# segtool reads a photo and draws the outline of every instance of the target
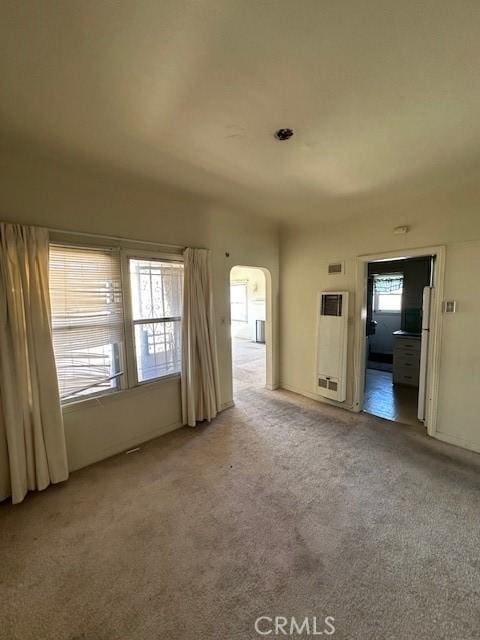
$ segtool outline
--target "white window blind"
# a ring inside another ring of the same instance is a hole
[[[130,280],[137,380],[141,382],[181,372],[181,327],[183,284],[183,264],[179,263],[131,258],[129,262]]]
[[[51,245],[49,270],[53,341],[61,399],[65,401],[79,399],[84,396],[120,389],[120,380],[123,373],[123,336],[124,332],[120,256],[118,250]]]

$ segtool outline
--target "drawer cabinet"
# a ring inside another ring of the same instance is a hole
[[[420,337],[416,338],[405,338],[396,336],[394,339],[394,350],[404,353],[410,352],[416,354],[420,354],[421,339]]]
[[[403,384],[413,386],[418,386],[419,382],[420,354],[420,350],[421,344],[420,337],[412,337],[394,336],[394,343],[393,368],[393,384]]]
[[[407,353],[399,352],[394,354],[395,362],[396,366],[419,368],[419,354]]]

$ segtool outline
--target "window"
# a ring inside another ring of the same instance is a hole
[[[132,311],[137,379],[140,382],[180,372],[181,368],[181,319],[183,288],[183,265],[180,263],[130,258],[129,265]]]
[[[119,251],[52,245],[50,249],[50,265],[49,270],[53,342],[61,401],[70,401],[94,394],[109,392],[120,388],[123,371],[123,336],[124,328],[120,260]]]
[[[397,312],[401,311],[401,306],[402,294],[379,294],[378,296],[377,309],[375,310],[382,312]]]
[[[236,321],[247,322],[248,320],[247,282],[232,282],[230,288],[231,316],[231,321]]]
[[[51,244],[50,249],[50,262],[49,271],[53,344],[61,399],[63,403],[81,400],[94,395],[104,394],[181,372],[181,326],[183,287],[183,263],[123,256],[123,250]]]
[[[397,313],[401,311],[403,290],[403,275],[387,275],[383,276],[374,276],[374,312]]]

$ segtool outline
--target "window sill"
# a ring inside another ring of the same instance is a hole
[[[181,377],[180,373],[176,373],[149,381],[145,381],[136,385],[136,386],[80,400],[62,405],[62,413],[67,414],[72,412],[90,408],[96,406],[107,404],[115,401],[122,400],[131,395],[133,396],[153,390],[157,387],[169,383],[178,383]]]

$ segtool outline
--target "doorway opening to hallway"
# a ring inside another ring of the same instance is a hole
[[[247,398],[252,390],[264,388],[266,384],[266,326],[267,290],[265,273],[262,269],[254,267],[235,266],[230,271],[230,308],[232,351],[232,368],[233,390],[235,399]]]

